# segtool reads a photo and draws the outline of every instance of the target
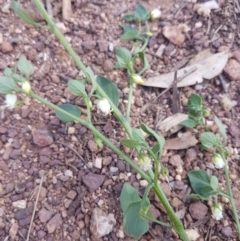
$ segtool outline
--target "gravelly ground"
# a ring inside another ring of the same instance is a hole
[[[49,241],[64,240],[132,240],[122,232],[122,215],[119,202],[121,187],[125,181],[131,182],[134,187],[142,189],[145,183],[140,181],[134,170],[129,169],[123,161],[107,147],[100,151],[93,140],[93,134],[80,124],[71,123],[65,124],[58,120],[53,111],[37,102],[26,98],[22,107],[13,110],[1,109],[0,124],[0,240],[25,240],[27,235],[39,184],[43,181],[36,212],[29,240],[45,240]],[[240,208],[239,178],[239,107],[239,86],[240,75],[237,70],[240,65],[239,38],[239,11],[235,1],[219,0],[221,8],[212,13],[210,20],[199,15],[193,11],[193,4],[186,1],[173,1],[157,0],[155,1],[139,1],[150,10],[156,7],[161,7],[163,13],[161,19],[152,23],[151,28],[153,35],[146,50],[151,69],[146,73],[145,77],[168,72],[188,58],[205,49],[210,49],[213,54],[229,47],[237,66],[234,77],[224,73],[223,77],[227,88],[227,96],[235,105],[230,112],[224,110],[220,100],[225,91],[219,77],[195,86],[178,89],[180,98],[179,112],[186,112],[186,103],[191,93],[196,92],[202,96],[208,108],[228,126],[228,145],[232,153],[229,165],[237,208]],[[66,88],[67,80],[81,75],[71,59],[52,34],[47,31],[23,24],[8,7],[8,2],[0,0],[1,6],[0,40],[1,48],[0,68],[1,72],[7,67],[12,68],[22,54],[26,55],[35,67],[35,74],[31,79],[32,87],[35,92],[56,104],[69,102],[78,105],[82,110],[82,118],[86,118],[82,99],[74,97]],[[118,86],[120,93],[120,110],[125,111],[128,88],[127,78],[124,72],[113,68],[115,62],[114,49],[123,45],[120,40],[123,15],[134,10],[138,1],[72,1],[73,13],[69,22],[62,18],[62,1],[52,1],[53,13],[54,18],[75,50],[83,60],[84,64],[91,66],[96,74],[101,74],[113,80]],[[162,179],[162,186],[174,209],[183,215],[184,228],[194,228],[200,235],[197,241],[208,240],[236,240],[236,232],[229,205],[222,200],[224,207],[224,219],[218,222],[212,219],[209,208],[211,201],[202,203],[184,199],[184,195],[190,191],[186,174],[189,170],[203,168],[217,176],[221,185],[225,187],[223,172],[214,170],[207,154],[203,153],[199,144],[186,150],[177,151],[169,150],[164,153],[163,161],[170,173],[169,181],[173,189]],[[136,87],[134,94],[134,102],[131,115],[133,125],[138,126],[142,121],[155,129],[160,120],[172,115],[172,91],[168,92],[147,108],[142,108],[154,99],[163,90],[158,88]],[[100,239],[95,239],[90,229],[93,224],[91,217],[96,206],[106,213],[113,213],[116,223],[111,233]],[[94,120],[99,129],[120,147],[119,141],[125,135],[113,116],[104,117],[94,109]],[[162,35],[162,28],[167,25],[178,25],[185,22],[190,29],[184,41],[179,47],[171,43]],[[150,231],[140,240],[179,240],[174,233],[157,225],[151,225]],[[157,218],[167,220],[164,210],[152,195],[152,211]],[[25,1],[21,1],[34,17],[38,17],[36,11]],[[184,170],[178,181],[176,169],[180,162]],[[162,55],[158,53],[159,47],[165,46]],[[0,99],[3,104],[4,98],[1,94]]]

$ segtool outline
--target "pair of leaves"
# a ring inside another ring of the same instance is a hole
[[[125,15],[124,18],[125,21],[134,21],[132,20],[141,21],[146,21],[148,19],[149,15],[148,11],[146,9],[143,5],[139,4],[138,4],[135,11],[133,13]]]
[[[189,128],[192,128],[198,125],[200,120],[199,119],[200,115],[204,108],[202,104],[202,99],[199,95],[193,94],[192,93],[188,101],[187,106],[188,113],[189,117],[188,119],[181,122],[181,125],[185,126]]]
[[[205,170],[196,170],[188,172],[188,175],[190,182],[192,188],[196,194],[190,195],[187,197],[205,200],[209,199],[211,196],[216,194],[217,192],[218,194],[218,180],[216,176],[212,176],[210,177]]]
[[[139,239],[142,235],[148,231],[149,227],[148,221],[147,220],[142,218],[142,212],[149,212],[150,203],[148,198],[146,194],[142,199],[141,199],[138,194],[138,190],[132,187],[129,183],[125,183],[123,186],[120,197],[120,202],[122,210],[124,214],[124,229],[127,234],[134,237],[135,239]]]

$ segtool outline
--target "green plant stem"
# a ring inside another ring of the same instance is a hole
[[[65,115],[73,119],[82,125],[86,127],[94,133],[92,134],[95,134],[106,144],[117,154],[121,157],[134,169],[146,180],[150,183],[151,182],[151,178],[126,155],[119,149],[107,138],[99,131],[89,122],[82,119],[62,109],[48,101],[37,95],[32,92],[31,92],[27,95],[39,101],[45,105],[56,111],[60,112]]]
[[[153,189],[154,191],[158,197],[161,203],[164,207],[168,215],[171,222],[172,226],[177,233],[179,234],[180,238],[184,241],[190,241],[190,240],[187,235],[181,222],[175,214],[172,208],[167,199],[167,198],[159,184],[158,181],[155,184],[154,182]],[[154,174],[151,169],[148,172],[150,177],[151,175],[153,179]]]
[[[130,78],[129,91],[128,96],[128,100],[126,114],[126,119],[130,124],[130,114],[132,102],[133,92],[133,82]]]
[[[83,72],[85,76],[88,76],[86,71],[86,67],[82,62],[78,56],[74,51],[71,46],[66,40],[63,35],[57,27],[56,25],[52,19],[48,14],[42,4],[39,0],[33,0],[33,1],[40,13],[46,21],[48,25],[49,25],[52,32],[58,39],[63,46],[68,52],[69,54],[73,59],[76,64]],[[122,114],[119,110],[112,102],[108,97],[102,88],[96,82],[97,87],[97,90],[100,95],[108,100],[112,108],[115,115],[124,127],[130,138],[132,134],[131,127],[128,121],[124,118]]]
[[[226,162],[224,150],[221,150],[221,156],[224,158],[225,162],[224,169],[226,181],[226,184],[229,197],[229,200],[231,204],[233,214],[235,222],[237,226],[238,238],[240,238],[240,224],[237,210],[235,204],[232,191],[231,186],[231,184],[229,176],[227,162]]]

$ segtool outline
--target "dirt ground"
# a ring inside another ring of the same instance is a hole
[[[26,240],[39,185],[41,188],[29,240],[35,241],[100,240],[134,240],[123,233],[123,216],[120,206],[119,197],[123,183],[127,181],[140,190],[144,190],[144,184],[134,170],[130,168],[106,146],[100,151],[93,140],[93,134],[81,125],[72,122],[65,124],[60,121],[52,110],[27,97],[22,107],[11,110],[2,108],[0,114],[0,240]],[[217,0],[221,8],[211,12],[210,19],[199,15],[193,9],[194,4],[189,1],[166,0],[132,1],[111,0],[107,1],[72,0],[72,16],[68,22],[62,18],[62,1],[51,0],[53,18],[86,66],[91,66],[95,73],[103,75],[114,81],[118,85],[120,96],[120,110],[125,111],[128,91],[128,81],[125,71],[114,69],[116,59],[113,50],[121,46],[131,46],[120,42],[124,14],[133,11],[138,3],[142,3],[148,10],[161,7],[162,13],[161,19],[153,22],[149,27],[153,33],[146,51],[151,66],[143,78],[168,72],[204,49],[209,49],[214,54],[229,47],[237,66],[233,76],[225,73],[213,79],[194,86],[178,88],[179,100],[178,112],[186,113],[186,103],[191,93],[201,94],[205,105],[211,110],[210,123],[216,114],[228,128],[228,145],[232,155],[229,161],[230,174],[237,207],[240,208],[239,177],[239,164],[240,134],[239,130],[240,106],[239,90],[240,86],[239,16],[240,10],[238,0]],[[5,67],[12,68],[23,53],[31,61],[35,68],[35,73],[31,79],[31,84],[34,91],[55,104],[70,103],[78,105],[82,110],[82,118],[86,118],[82,99],[74,97],[66,88],[68,79],[81,77],[81,73],[57,40],[49,31],[24,24],[10,9],[10,1],[0,0],[0,40],[1,48],[0,69],[2,74]],[[218,177],[221,186],[225,188],[224,173],[213,168],[209,157],[198,144],[183,150],[165,150],[163,158],[164,165],[169,169],[169,184],[161,178],[163,188],[174,209],[180,216],[185,228],[195,230],[199,235],[198,241],[209,240],[237,240],[236,230],[229,204],[224,200],[219,200],[224,207],[224,219],[217,221],[212,218],[210,209],[211,201],[202,202],[186,199],[185,195],[191,192],[186,173],[191,170],[201,168]],[[164,90],[160,88],[137,86],[134,92],[134,102],[131,113],[132,125],[137,127],[142,122],[155,129],[160,121],[173,114],[172,89],[160,97],[157,102],[143,108]],[[95,238],[90,229],[93,224],[91,217],[95,208],[99,208],[107,214],[112,213],[117,221],[110,233],[101,238]],[[120,139],[124,137],[124,133],[114,117],[104,117],[94,109],[94,121],[99,130],[111,139],[120,148]],[[169,25],[177,25],[185,23],[190,29],[184,41],[180,46],[176,46],[164,37],[162,31],[163,27]],[[140,240],[179,240],[173,231],[151,223],[149,231]],[[156,218],[167,221],[166,212],[151,194],[152,212]],[[36,20],[41,21],[36,11],[28,1],[20,1]],[[234,107],[227,111],[221,101],[224,93]],[[183,168],[182,178],[177,177],[176,167],[180,161]],[[165,45],[162,55],[157,54],[159,47]],[[0,104],[4,105],[4,96],[0,95]],[[44,136],[39,140],[39,134]]]

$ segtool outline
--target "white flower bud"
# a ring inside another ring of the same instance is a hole
[[[225,163],[220,154],[214,153],[216,154],[213,154],[212,158],[212,162],[213,162],[216,168],[220,169],[224,167]]]
[[[97,106],[100,111],[105,115],[106,115],[110,114],[111,110],[112,112],[111,107],[107,99],[103,98],[105,99],[102,99],[97,102]]]
[[[220,204],[214,204],[211,208],[212,213],[212,217],[217,220],[219,220],[223,218],[222,207]]]
[[[10,109],[13,109],[14,108],[17,101],[17,96],[13,94],[7,94],[5,97],[5,106]]]
[[[161,14],[161,11],[159,9],[155,9],[151,11],[150,15],[150,19],[153,20],[159,18],[160,18]]]
[[[143,84],[144,82],[140,75],[134,74],[132,75],[131,76],[131,77],[134,83],[139,84]]]
[[[31,89],[31,87],[28,81],[24,81],[23,83],[22,81],[22,88],[25,93],[29,93]]]
[[[140,167],[145,171],[146,171],[152,168],[151,160],[148,156],[144,155],[140,155],[138,159]]]

